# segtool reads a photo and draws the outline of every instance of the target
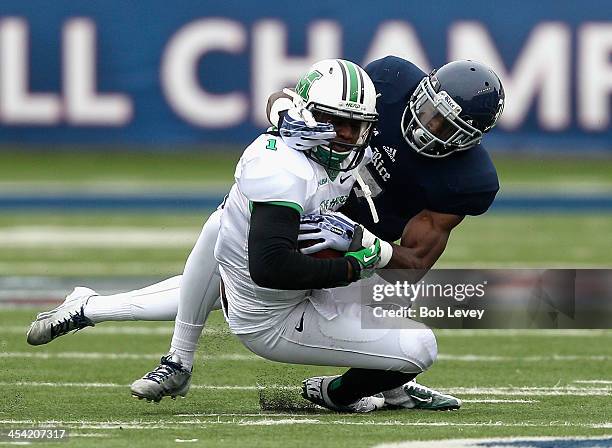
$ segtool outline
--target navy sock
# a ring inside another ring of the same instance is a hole
[[[378,393],[398,387],[415,378],[417,374],[392,371],[351,368],[346,373],[330,382],[327,392],[331,400],[337,405],[344,406],[353,403],[361,398],[374,395]]]

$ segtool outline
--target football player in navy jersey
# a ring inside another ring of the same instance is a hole
[[[364,191],[356,185],[341,212],[370,229],[378,236],[390,242],[401,240],[401,245],[395,245],[389,268],[421,270],[421,274],[432,266],[444,251],[451,231],[468,215],[480,215],[488,210],[499,188],[496,170],[481,142],[483,135],[494,127],[503,110],[505,95],[499,77],[486,65],[473,61],[453,61],[427,75],[412,63],[398,57],[389,56],[370,63],[364,68],[371,78],[378,94],[377,105],[379,120],[370,143],[374,158],[361,173],[369,189],[380,220],[375,222],[364,197]],[[309,150],[309,142],[319,142],[319,137],[328,138],[323,132],[330,131],[323,126],[309,126],[281,112],[280,135],[297,150]],[[286,103],[285,94],[277,94],[270,99],[269,114],[273,120]]]
[[[427,75],[413,64],[401,58],[389,56],[371,63],[364,69],[372,80],[378,95],[376,107],[380,117],[370,143],[374,158],[359,173],[366,183],[358,182],[340,211],[391,243],[400,239],[400,245],[394,244],[392,257],[386,268],[411,269],[415,281],[434,265],[445,249],[451,231],[468,215],[480,215],[488,210],[499,188],[498,178],[494,165],[481,143],[484,134],[494,127],[503,110],[505,95],[500,79],[489,67],[474,61],[457,61],[448,63]],[[283,104],[288,105],[282,93],[270,98],[268,113],[273,124],[278,114],[279,133],[290,146],[297,150],[310,151],[310,143],[327,138],[323,133],[331,131],[324,123],[308,124],[308,113],[292,110],[282,113]],[[454,409],[460,407],[461,401],[410,381],[399,388],[382,392],[386,406],[405,408]],[[336,396],[350,395],[369,381],[369,372],[357,372],[356,378],[347,378],[346,384],[341,381],[356,369],[352,369],[341,377],[333,379],[331,385],[340,382],[340,388],[332,391]],[[304,381],[303,396],[317,404],[330,407],[319,387],[310,392],[311,382],[324,376]],[[334,248],[335,233],[322,229],[315,236],[326,242],[317,244],[318,248]],[[285,90],[285,95],[291,96],[291,92]]]

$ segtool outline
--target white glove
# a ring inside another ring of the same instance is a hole
[[[290,148],[300,151],[306,151],[320,145],[329,145],[330,141],[336,137],[336,133],[332,124],[328,123],[320,123],[315,120],[310,111],[302,107],[295,107],[290,109],[282,115],[282,121],[279,130],[282,139]]]
[[[391,244],[377,237],[366,228],[360,224],[363,230],[362,243],[365,246],[370,246],[374,244],[376,240],[380,240],[381,248],[381,258],[376,265],[377,269],[385,267],[389,262],[393,253],[393,249]]]
[[[300,249],[303,254],[312,254],[328,248],[343,252],[347,251],[353,239],[355,223],[340,212],[328,212],[324,214],[303,215],[301,219],[300,230],[298,237],[298,241],[318,241],[314,244]]]

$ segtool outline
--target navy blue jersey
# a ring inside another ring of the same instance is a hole
[[[374,224],[368,206],[357,190],[353,190],[347,203],[342,210],[348,216],[365,226],[378,236],[390,242],[400,238],[407,221],[423,210],[456,215],[480,215],[490,207],[499,188],[497,173],[489,155],[481,145],[440,158],[433,158],[418,154],[407,143],[402,135],[401,126],[402,117],[411,96],[420,81],[426,74],[412,63],[400,58],[389,56],[371,63],[365,68],[380,95],[377,100],[377,108],[380,118],[370,144],[374,157],[363,177],[372,190],[374,200],[380,219],[379,224]]]

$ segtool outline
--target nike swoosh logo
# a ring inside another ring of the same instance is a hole
[[[347,180],[353,176],[350,175],[344,178],[341,177],[340,179],[340,183],[342,184]]]
[[[295,328],[296,331],[301,332],[303,331],[303,326],[304,316],[305,312],[303,312],[299,323]]]
[[[368,257],[369,256],[364,256],[364,262],[366,263],[373,259],[378,255],[375,254],[373,255],[372,255]]]

